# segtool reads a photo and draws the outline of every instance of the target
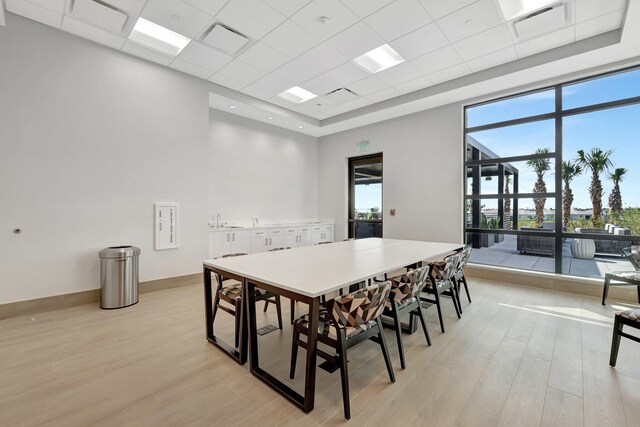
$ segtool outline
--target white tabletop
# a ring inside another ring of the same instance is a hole
[[[440,257],[461,248],[463,244],[429,242],[391,239],[369,238],[322,245],[309,246],[291,249],[204,261],[205,266],[216,268],[253,280],[311,297],[317,297],[342,288],[423,260]]]

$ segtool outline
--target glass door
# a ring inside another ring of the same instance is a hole
[[[382,200],[383,162],[382,154],[377,154],[349,159],[349,238],[383,237]]]

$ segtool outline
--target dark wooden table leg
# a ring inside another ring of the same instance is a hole
[[[309,305],[309,318],[308,337],[306,361],[305,383],[304,400],[304,405],[303,409],[306,414],[314,409],[316,374],[317,350],[318,327],[319,321],[319,298],[314,298]]]
[[[209,339],[213,337],[213,308],[212,287],[211,272],[208,268],[204,267],[203,270],[204,295],[205,305],[205,321],[206,338]]]

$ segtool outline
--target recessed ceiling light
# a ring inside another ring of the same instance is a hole
[[[236,105],[229,105],[229,108],[232,109],[236,109],[237,108]]]
[[[273,117],[272,116],[268,116],[267,119],[268,120],[273,120]]]
[[[525,15],[550,5],[556,2],[556,0],[498,0],[498,3],[505,21],[509,21]]]
[[[387,44],[385,44],[364,54],[352,60],[358,65],[373,74],[384,70],[399,64],[406,60],[396,52],[392,47]]]
[[[299,124],[298,129],[303,129],[303,127],[304,126],[300,125]]]
[[[191,40],[184,36],[143,18],[139,18],[134,28],[129,36],[129,39],[146,47],[174,56],[178,55]]]
[[[309,100],[319,96],[311,92],[298,86],[295,86],[277,95],[288,101],[298,104]]]

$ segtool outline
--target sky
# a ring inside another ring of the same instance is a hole
[[[620,188],[624,206],[640,207],[640,104],[565,117],[563,121],[563,160],[575,160],[579,149],[589,152],[594,146],[606,150],[612,149],[613,168],[622,167],[628,169]],[[533,154],[537,148],[554,149],[555,133],[553,119],[526,124],[473,133],[469,134],[500,157]],[[636,96],[640,96],[640,69],[628,72],[563,87],[563,108],[567,109]],[[554,92],[552,90],[467,109],[468,127],[550,112],[554,109]],[[571,183],[574,196],[573,208],[590,208],[591,204],[588,192],[591,177],[590,173],[584,173]],[[532,169],[523,162],[511,164],[519,170],[519,192],[532,192],[536,177]],[[608,207],[608,198],[613,185],[604,172],[600,177],[604,188],[603,204]],[[497,177],[490,181],[481,180],[482,194],[497,193]],[[555,175],[553,169],[544,175],[548,191],[554,191]],[[520,207],[533,207],[533,200],[520,201]],[[553,207],[553,201],[548,200],[546,207]]]
[[[382,204],[382,184],[371,184],[367,185],[356,185],[355,204],[356,210],[361,211],[365,210],[369,211],[371,207],[376,207],[380,209]]]

